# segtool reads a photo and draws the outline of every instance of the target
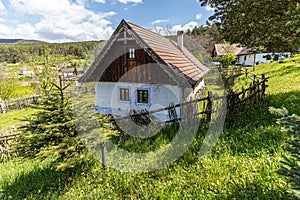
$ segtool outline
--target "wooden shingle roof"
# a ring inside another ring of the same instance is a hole
[[[235,55],[246,55],[251,53],[246,47],[242,45],[237,43],[233,44],[226,43],[224,44],[215,44],[214,47],[214,51],[215,51],[217,56],[223,56],[229,53],[231,53]]]
[[[180,49],[175,42],[169,39],[158,34],[127,21],[123,20],[122,21],[116,30],[114,34],[115,34],[121,31],[120,29],[124,28],[145,50],[155,60],[160,64],[168,66],[171,69],[166,69],[169,73],[173,73],[174,75],[184,79],[193,87],[203,79],[210,69],[205,66],[186,49],[187,48]],[[81,82],[86,80],[89,73],[92,73],[93,68],[97,67],[97,63],[99,63],[101,59],[99,56],[101,56],[101,52],[98,57],[84,76],[82,77]],[[113,35],[107,43],[113,42]]]

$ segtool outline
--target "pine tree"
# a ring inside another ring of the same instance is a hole
[[[72,169],[83,161],[87,159],[85,147],[81,141],[76,129],[72,109],[72,104],[70,98],[67,97],[65,91],[70,86],[69,84],[65,85],[62,79],[60,78],[58,83],[51,82],[52,87],[43,97],[42,102],[38,105],[33,106],[39,111],[29,118],[25,119],[26,124],[20,128],[21,133],[20,138],[15,148],[21,157],[34,157],[42,159],[51,157],[53,161],[56,170],[64,171],[68,169],[70,178],[72,174]]]
[[[292,189],[299,190],[300,190],[300,117],[294,114],[290,115],[289,114],[286,108],[281,109],[271,108],[270,107],[270,112],[277,115],[281,117],[281,118],[277,120],[277,123],[283,126],[281,131],[286,131],[290,132],[293,136],[291,140],[287,142],[288,146],[287,145],[286,149],[290,154],[290,156],[284,156],[283,164],[284,165],[280,168],[279,173],[285,175],[292,186]]]

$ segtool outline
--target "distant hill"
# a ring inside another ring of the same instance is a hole
[[[37,43],[44,42],[42,41],[36,40],[32,40],[16,39],[0,39],[0,43],[4,43],[13,44],[15,43],[20,44]]]

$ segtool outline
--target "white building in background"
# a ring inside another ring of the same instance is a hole
[[[260,53],[254,53],[250,51],[247,47],[240,44],[230,44],[226,43],[224,44],[215,44],[214,47],[213,56],[223,56],[229,53],[231,53],[237,56],[237,57],[236,61],[232,64],[246,66],[253,66],[256,64],[271,62],[278,60],[280,60],[291,57],[291,53],[290,52]]]
[[[26,67],[23,67],[18,70],[18,74],[21,75],[26,75],[30,76],[35,74],[34,70],[29,67],[25,66]]]

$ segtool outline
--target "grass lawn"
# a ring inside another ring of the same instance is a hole
[[[32,114],[36,112],[35,110],[31,109],[23,109],[21,110],[17,110],[9,111],[8,113],[4,114],[0,113],[0,130],[3,129],[8,128],[12,126],[17,126],[22,124],[21,118],[28,117]]]
[[[300,114],[299,100],[300,84],[300,64],[297,57],[288,60],[283,63],[274,63],[257,66],[255,73],[260,74],[264,73],[269,77],[268,96],[264,102],[247,108],[240,114],[226,119],[224,130],[213,150],[204,158],[199,158],[199,151],[206,131],[205,127],[199,128],[198,134],[187,152],[170,166],[154,172],[138,174],[123,173],[111,168],[104,170],[99,162],[91,162],[76,169],[75,174],[72,180],[67,180],[67,173],[56,172],[52,169],[50,161],[20,160],[13,160],[0,164],[0,199],[126,199],[261,199],[298,199],[288,189],[285,177],[279,175],[275,172],[281,165],[280,161],[285,153],[282,148],[289,137],[288,133],[282,133],[276,123],[276,116],[271,115],[268,110],[269,106],[286,107],[292,113]],[[168,139],[162,135],[160,142]]]

